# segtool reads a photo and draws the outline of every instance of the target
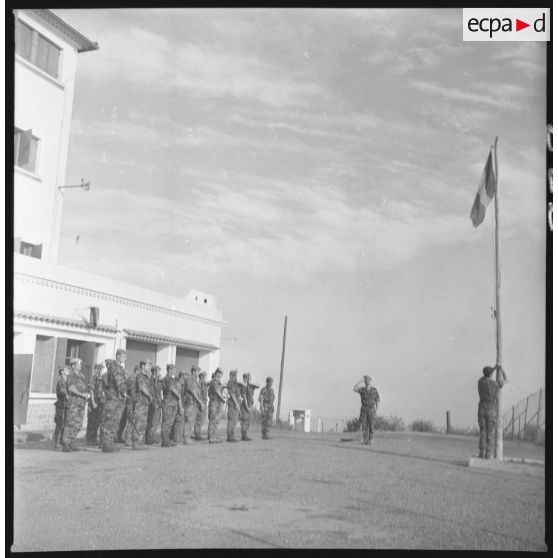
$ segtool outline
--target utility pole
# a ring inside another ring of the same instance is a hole
[[[278,396],[277,411],[276,418],[276,422],[278,422],[280,417],[281,398],[282,390],[283,378],[284,362],[286,341],[287,323],[287,316],[285,316],[284,325],[284,329],[282,351],[280,377]]]

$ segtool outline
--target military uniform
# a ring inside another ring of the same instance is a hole
[[[124,443],[126,445],[131,445],[132,423],[133,419],[132,412],[132,398],[136,373],[129,373],[128,371],[124,370],[126,381],[126,399],[125,399],[119,424],[117,439],[120,443]]]
[[[239,441],[235,438],[235,429],[239,419],[240,414],[241,392],[241,385],[236,380],[231,378],[227,384],[227,390],[229,394],[229,397],[227,405],[227,442]],[[233,394],[237,401],[237,405],[236,407],[231,397]]]
[[[104,452],[114,451],[117,437],[117,432],[124,408],[127,394],[125,370],[116,360],[107,360],[107,372],[103,379],[105,397],[105,401],[101,413],[101,447]]]
[[[87,387],[84,376],[79,372],[72,369],[67,379],[67,386],[69,398],[67,403],[62,440],[64,447],[68,446],[75,450],[73,444],[82,427],[85,413],[86,399],[70,392],[70,389],[73,385],[79,391],[83,393],[87,391]]]
[[[184,416],[183,439],[183,443],[186,444],[190,443],[190,438],[196,417],[198,408],[198,404],[194,396],[194,393],[199,399],[200,395],[200,385],[196,378],[189,374],[185,379],[182,392],[183,398]]]
[[[162,394],[161,389],[161,380],[154,375],[152,378],[152,388],[153,398],[148,410],[148,414],[146,432],[146,444],[153,444],[157,429],[158,429],[161,423]]]
[[[180,412],[180,409],[178,409],[172,427],[170,436],[172,441],[179,443],[183,438],[184,425],[185,419],[184,412]],[[180,374],[177,380],[177,389],[181,396],[181,403],[182,401],[182,395],[184,387],[185,382],[185,378],[184,374]]]
[[[194,436],[195,440],[201,441],[202,439],[201,433],[202,429],[207,413],[208,391],[209,384],[201,380],[199,381],[200,391],[200,398],[204,405],[203,407],[197,407],[196,415],[196,419],[194,427]]]
[[[245,441],[251,440],[248,436],[248,430],[250,426],[252,409],[254,402],[254,392],[257,387],[253,384],[250,383],[246,384],[240,384],[242,402],[240,410],[241,430],[241,439]]]
[[[380,400],[378,391],[373,386],[368,389],[366,387],[362,387],[357,390],[361,398],[361,405],[360,420],[363,431],[363,443],[368,444],[373,437],[373,430],[376,413],[376,408],[379,401]]]
[[[216,378],[213,378],[208,387],[209,406],[208,413],[208,439],[210,442],[217,441],[216,434],[217,428],[220,421],[223,406],[223,402],[219,395],[222,395],[222,385],[220,380]]]
[[[163,398],[162,413],[162,423],[161,428],[162,446],[175,445],[169,443],[171,430],[175,421],[179,406],[177,397],[171,392],[172,388],[180,394],[180,387],[177,379],[167,374],[161,383],[162,385]]]
[[[259,399],[262,405],[262,438],[267,439],[269,436],[269,431],[272,425],[273,421],[274,404],[275,396],[273,388],[266,385],[260,391],[260,397]]]
[[[478,419],[480,435],[479,442],[479,457],[484,458],[489,458],[493,457],[495,448],[495,438],[498,414],[497,409],[497,396],[499,389],[497,382],[488,377],[483,377],[478,380],[478,389],[480,401],[478,407]]]
[[[55,449],[62,441],[62,435],[65,418],[66,407],[69,396],[67,389],[66,380],[61,376],[57,382],[56,389],[55,416],[54,415],[55,429],[54,433]]]
[[[97,436],[100,425],[100,417],[101,411],[96,392],[98,387],[97,385],[100,379],[100,370],[95,370],[94,368],[88,387],[93,394],[96,406],[94,409],[91,400],[88,405],[87,417],[86,441],[91,444],[97,444]]]
[[[147,423],[149,405],[153,397],[152,387],[153,387],[151,376],[141,370],[136,376],[134,382],[134,386],[132,394],[132,416],[131,427],[132,445],[134,449],[139,449],[144,447],[144,441]],[[148,396],[143,392],[146,392],[150,395]]]

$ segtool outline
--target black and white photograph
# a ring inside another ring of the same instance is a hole
[[[13,171],[10,138],[6,139],[7,290],[7,460],[11,460],[12,517],[6,516],[6,546],[12,553],[184,549],[354,549],[552,551],[551,441],[545,428],[552,392],[552,174],[551,3],[538,8],[398,7],[166,7],[6,8],[6,133],[14,126]]]

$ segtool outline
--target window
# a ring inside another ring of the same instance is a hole
[[[42,252],[42,244],[37,245],[21,241],[19,247],[19,253],[28,256],[36,258],[41,260]]]
[[[16,45],[16,53],[53,77],[58,79],[59,73],[59,62],[61,49],[27,25],[16,19],[16,31],[15,35]]]
[[[37,156],[39,141],[39,139],[32,135],[32,130],[28,130],[24,131],[15,127],[14,134],[14,164],[24,169],[34,173],[36,172],[37,162]]]

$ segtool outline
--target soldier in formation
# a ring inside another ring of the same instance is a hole
[[[365,375],[354,386],[353,390],[361,396],[361,405],[360,420],[363,431],[363,440],[360,444],[370,445],[373,435],[373,430],[376,413],[380,398],[377,390],[371,384],[371,376]]]
[[[223,373],[221,369],[217,368],[214,373],[208,389],[209,404],[208,415],[208,439],[209,443],[219,443],[222,441],[216,437],[216,432],[221,416],[223,405],[227,400],[223,394],[223,387],[221,383],[221,380]]]
[[[182,392],[184,413],[184,424],[182,436],[184,445],[191,443],[191,438],[198,411],[204,404],[201,399],[200,386],[198,377],[201,370],[197,365],[193,365],[189,374],[185,374]]]
[[[117,449],[116,444],[117,432],[125,407],[125,403],[127,395],[126,384],[126,376],[124,367],[127,356],[127,352],[123,349],[117,349],[116,360],[106,359],[107,371],[103,383],[105,402],[101,414],[101,447],[103,452],[112,452]]]
[[[206,380],[207,374],[205,371],[201,371],[198,378],[200,389],[200,396],[201,406],[198,406],[194,428],[194,440],[199,441],[203,440],[201,433],[204,422],[207,414],[208,394],[208,390],[209,384]]]
[[[66,381],[68,396],[64,425],[62,436],[62,444],[64,452],[79,451],[74,442],[83,424],[86,403],[90,397],[85,378],[81,372],[82,362],[80,358],[71,358],[70,363],[71,369]]]
[[[171,447],[177,444],[169,438],[178,413],[182,414],[182,407],[180,387],[176,374],[176,368],[174,364],[169,364],[167,367],[167,374],[162,381],[163,404],[162,408],[161,443],[161,447]]]
[[[490,459],[495,457],[495,438],[498,414],[497,403],[497,398],[499,390],[503,387],[507,379],[506,375],[501,366],[497,364],[493,367],[487,366],[483,368],[483,375],[478,381],[478,391],[479,395],[478,416],[479,430],[480,434],[479,441],[479,457],[485,459]],[[496,381],[491,378],[494,370],[497,370]]]
[[[151,374],[152,362],[148,360],[140,362],[140,369],[134,379],[131,400],[131,437],[133,450],[145,450],[149,448],[145,445],[145,436],[149,407],[154,397],[153,392],[153,384]]]
[[[216,433],[223,411],[223,407],[228,401],[227,424],[227,441],[236,441],[235,429],[240,417],[242,441],[251,441],[248,435],[255,391],[260,386],[252,383],[250,373],[243,374],[243,383],[237,382],[237,370],[232,370],[226,386],[221,383],[223,372],[219,367],[213,374],[211,382],[206,381],[207,374],[196,365],[192,366],[190,372],[181,374],[181,381],[177,378],[175,365],[167,364],[167,375],[162,379],[161,366],[153,366],[150,360],[141,361],[132,375],[125,368],[127,353],[124,349],[118,349],[115,358],[96,365],[88,385],[81,371],[82,361],[78,358],[72,358],[69,365],[60,369],[56,390],[57,395],[54,440],[56,449],[61,438],[64,452],[79,451],[73,443],[83,423],[86,402],[89,402],[86,440],[89,446],[98,443],[103,452],[118,451],[117,442],[125,443],[135,450],[144,449],[154,441],[157,428],[161,423],[161,447],[176,446],[172,432],[187,445],[191,439],[202,440],[201,432],[207,411],[209,420],[207,440],[211,443],[219,443]],[[259,400],[262,412],[262,437],[268,440],[274,407],[273,378],[267,378],[266,385],[261,391]],[[99,442],[96,434],[100,430]]]
[[[62,443],[62,435],[64,424],[66,411],[66,407],[69,396],[67,389],[67,379],[70,369],[68,366],[64,366],[59,369],[59,378],[56,385],[56,391],[55,414],[54,420],[55,424],[55,429],[53,437],[54,439],[54,448],[57,449]]]
[[[240,417],[241,399],[241,385],[237,380],[237,371],[233,369],[230,373],[230,378],[227,384],[227,390],[229,397],[227,404],[227,442],[237,442],[240,440],[235,437],[235,429]]]
[[[155,437],[157,430],[161,424],[162,396],[161,374],[162,370],[160,366],[156,365],[152,370],[152,375],[151,379],[152,383],[153,398],[149,406],[146,430],[146,435],[145,444],[150,445],[155,443]]]
[[[100,421],[102,406],[102,393],[100,389],[100,384],[102,384],[102,376],[106,371],[106,365],[102,364],[95,364],[93,370],[89,384],[90,399],[87,412],[87,422],[86,439],[87,445],[92,445],[97,446],[99,442],[97,438],[100,426]]]
[[[273,382],[273,378],[267,376],[266,381],[266,385],[260,391],[259,399],[262,425],[261,424],[262,432],[262,439],[271,439],[269,433],[273,420],[274,405],[275,395],[272,386]]]
[[[240,386],[241,394],[240,417],[241,423],[241,441],[251,441],[248,435],[251,420],[251,416],[254,402],[254,390],[259,389],[259,385],[251,383],[251,373],[243,373],[243,382]]]

